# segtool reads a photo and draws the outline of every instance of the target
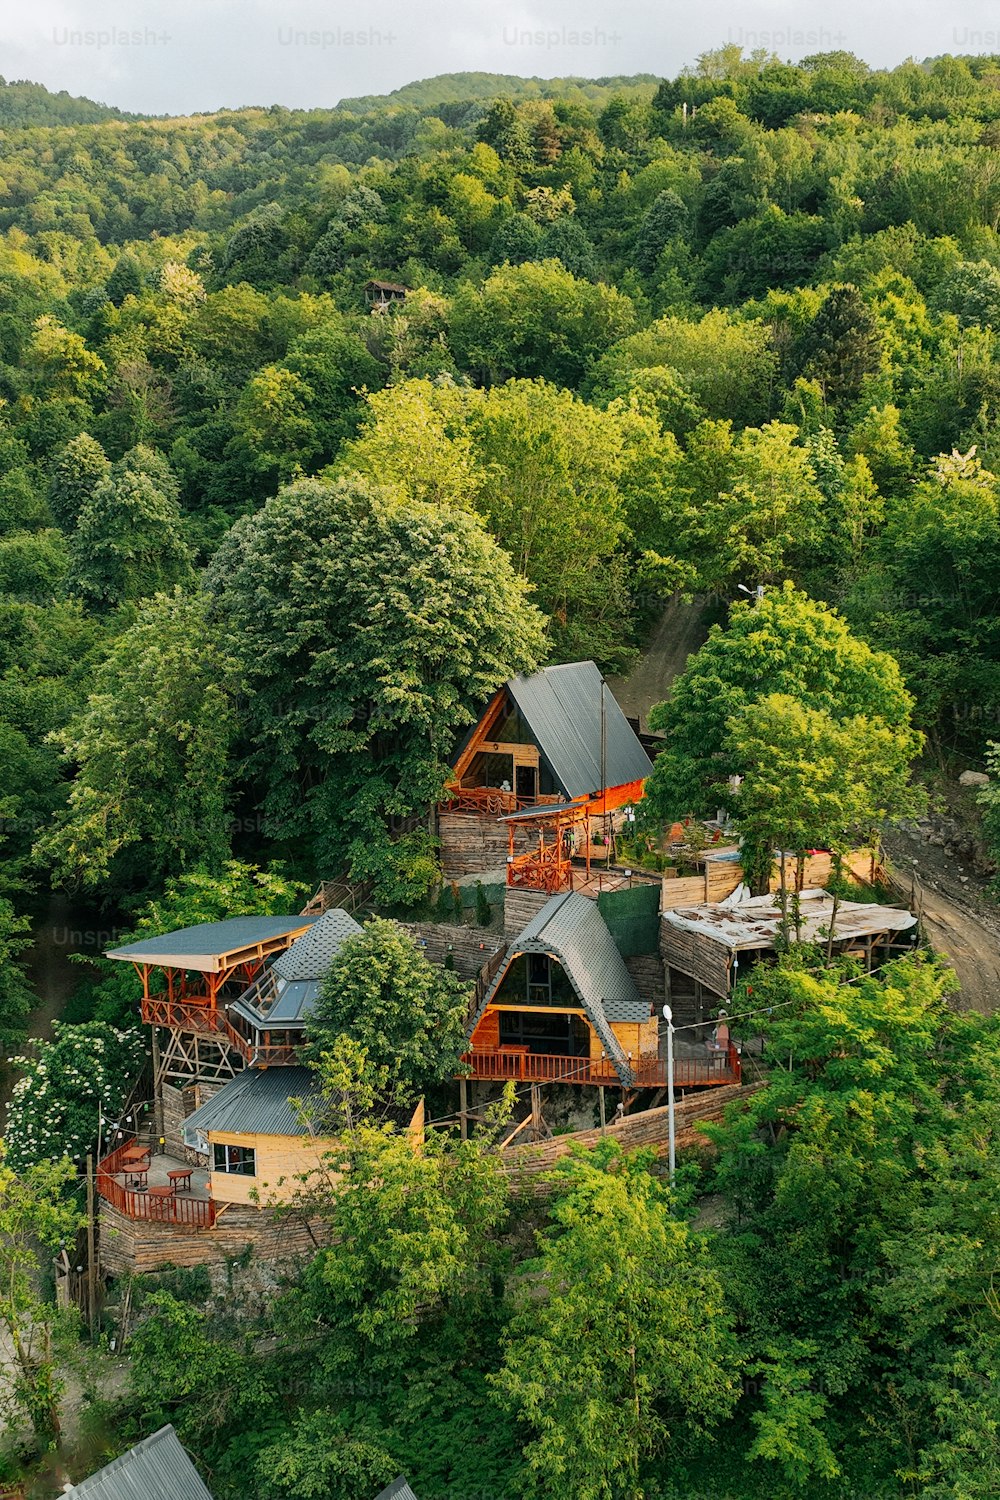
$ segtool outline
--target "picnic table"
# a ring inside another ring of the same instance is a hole
[[[167,1173],[168,1180],[175,1192],[184,1191],[190,1192],[192,1188],[192,1178],[193,1168],[187,1168],[172,1170]]]

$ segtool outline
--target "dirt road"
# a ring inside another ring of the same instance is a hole
[[[1000,910],[957,859],[927,842],[918,832],[906,828],[894,830],[886,836],[886,846],[893,862],[896,886],[901,897],[919,913],[927,940],[950,960],[962,988],[953,1001],[959,1009],[988,1013],[1000,1008]]]
[[[644,730],[650,708],[665,699],[676,676],[683,670],[689,655],[698,650],[708,635],[709,613],[705,605],[685,603],[672,599],[652,631],[634,671],[626,677],[608,677],[613,694],[627,716],[640,718]]]

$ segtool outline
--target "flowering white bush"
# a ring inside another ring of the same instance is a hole
[[[145,1060],[144,1035],[138,1030],[120,1030],[98,1021],[79,1025],[54,1025],[53,1041],[38,1043],[36,1056],[14,1060],[23,1071],[11,1094],[5,1137],[6,1163],[18,1171],[36,1162],[67,1157],[79,1161],[97,1145],[99,1120],[105,1120],[105,1141],[108,1121],[115,1121]]]

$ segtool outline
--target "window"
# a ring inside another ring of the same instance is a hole
[[[231,1174],[256,1176],[255,1152],[253,1148],[214,1144],[213,1148],[214,1160],[214,1170]]]

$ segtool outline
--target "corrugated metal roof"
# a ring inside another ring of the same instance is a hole
[[[643,1000],[595,903],[577,891],[552,896],[509,947],[507,959],[483,999],[470,1028],[470,1035],[500,988],[511,962],[523,953],[545,953],[556,958],[568,976],[586,1014],[623,1081],[631,1081],[632,1075],[625,1052],[611,1028],[612,1023],[640,1024],[650,1018],[650,1005]]]
[[[212,1496],[201,1480],[171,1425],[166,1425],[105,1467],[67,1492],[83,1500],[212,1500]]]
[[[312,980],[321,978],[326,972],[346,938],[360,934],[363,928],[345,911],[339,908],[327,911],[321,915],[311,928],[274,961],[272,967],[277,974],[288,980]]]
[[[158,936],[149,937],[107,952],[104,956],[117,960],[166,964],[170,966],[212,972],[220,968],[220,958],[296,933],[304,933],[319,919],[315,916],[290,915],[286,916],[240,916],[218,922],[201,924]]]
[[[571,799],[585,797],[606,787],[615,787],[647,778],[653,766],[608,686],[603,688],[603,759],[602,754],[602,676],[594,661],[587,661],[545,668],[535,674],[518,676],[508,683],[508,690],[527,723],[563,792]]]
[[[375,1496],[375,1500],[418,1500],[405,1478],[401,1476]]]
[[[738,951],[772,947],[780,929],[782,914],[775,895],[768,895],[735,902],[709,903],[664,911],[663,921],[673,927],[695,933],[732,951]],[[902,909],[874,904],[841,901],[838,906],[834,934],[834,941],[843,941],[887,931],[904,931],[916,926],[917,917]],[[833,914],[833,898],[824,890],[804,890],[799,896],[802,942],[810,943],[826,936]]]
[[[320,1096],[317,1074],[305,1066],[277,1066],[269,1069],[249,1068],[221,1088],[217,1093],[184,1121],[185,1135],[193,1138],[197,1132],[207,1135],[211,1131],[235,1134],[256,1134],[298,1136],[308,1134],[306,1125],[290,1102],[294,1098],[307,1102]]]

